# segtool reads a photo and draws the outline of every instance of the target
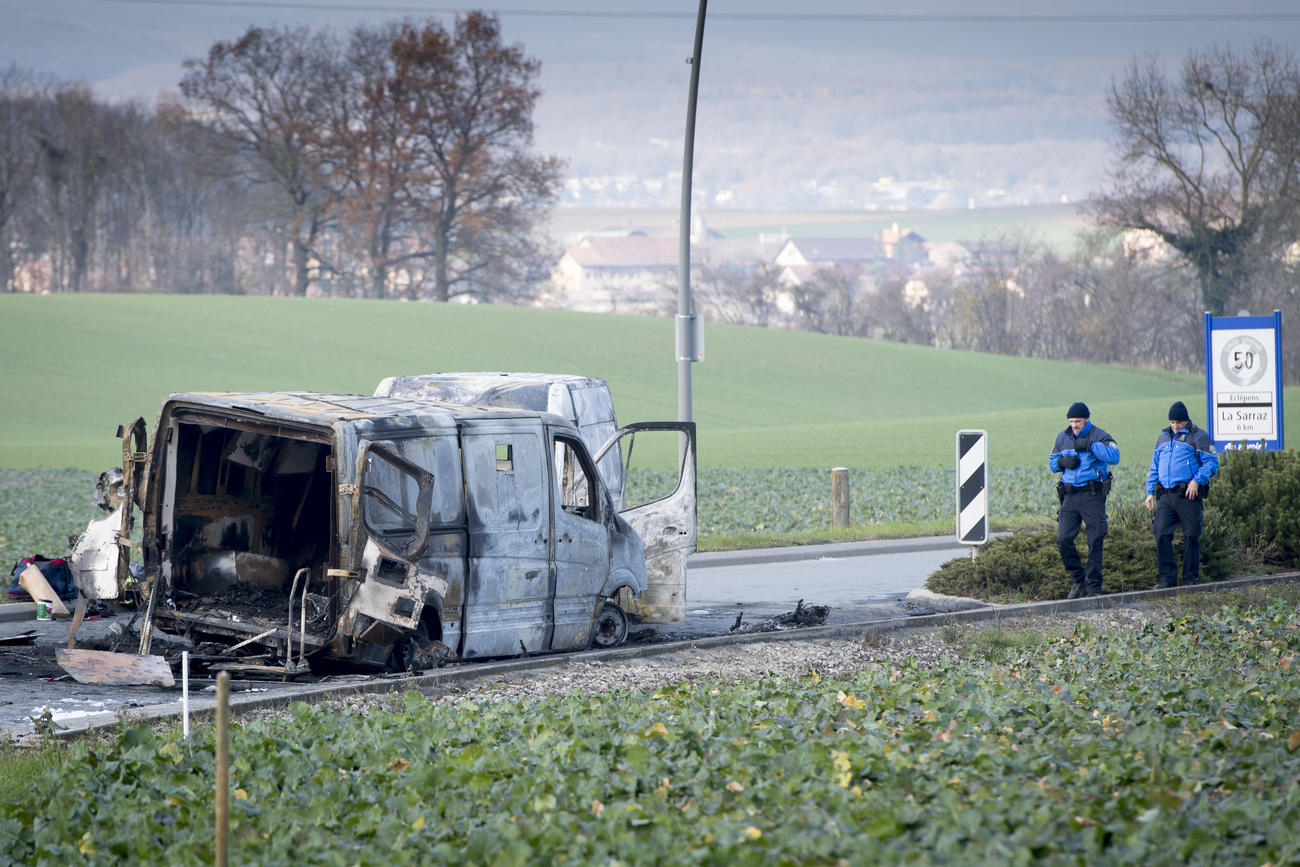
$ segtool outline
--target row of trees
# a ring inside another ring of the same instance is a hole
[[[1195,370],[1203,353],[1201,309],[1193,270],[1180,261],[1125,247],[1120,237],[1099,230],[1084,238],[1076,251],[1066,256],[1027,235],[1010,235],[970,245],[971,255],[962,268],[874,278],[857,269],[824,270],[799,287],[784,286],[775,271],[765,268],[702,267],[693,281],[698,308],[706,320],[773,326],[999,354]],[[1300,299],[1290,292],[1290,308],[1300,317]],[[1294,343],[1295,370],[1300,373],[1300,341]]]
[[[303,295],[313,285],[331,295],[496,300],[515,297],[545,276],[551,254],[534,230],[553,204],[561,178],[561,160],[531,152],[539,64],[516,45],[504,44],[496,17],[470,12],[448,29],[436,20],[357,27],[342,38],[329,31],[252,28],[237,40],[215,44],[205,58],[187,61],[178,99],[162,99],[156,107],[101,103],[84,85],[44,82],[13,68],[0,81],[0,278],[4,285],[60,291],[141,289],[178,292],[274,292]]]

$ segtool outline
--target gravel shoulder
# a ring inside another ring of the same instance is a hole
[[[436,702],[451,704],[535,699],[571,693],[589,695],[612,691],[635,691],[650,695],[661,687],[686,682],[732,682],[765,678],[801,678],[814,671],[824,678],[850,675],[865,668],[899,666],[909,661],[926,668],[946,659],[959,659],[967,652],[966,641],[974,630],[997,628],[1009,630],[1027,628],[1041,634],[1068,634],[1081,621],[1087,621],[1095,631],[1119,631],[1140,628],[1145,620],[1160,624],[1168,618],[1167,609],[1157,604],[1144,606],[1049,614],[959,625],[951,629],[933,628],[894,632],[887,635],[867,631],[861,640],[829,639],[762,641],[717,647],[697,647],[633,659],[599,662],[574,662],[557,669],[506,674],[466,684],[421,690]],[[325,701],[325,707],[362,716],[401,706],[400,693],[350,695]],[[285,715],[283,710],[259,710],[245,718]]]

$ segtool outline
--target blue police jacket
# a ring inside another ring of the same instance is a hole
[[[1113,438],[1105,431],[1095,426],[1089,421],[1076,437],[1069,427],[1058,434],[1053,450],[1049,457],[1049,466],[1052,472],[1062,472],[1062,483],[1078,487],[1086,486],[1090,482],[1104,480],[1109,473],[1109,465],[1117,464],[1120,459],[1120,451]],[[1065,468],[1059,465],[1058,460],[1062,455],[1078,455],[1081,464],[1075,468]]]
[[[1158,484],[1165,488],[1172,488],[1181,483],[1193,480],[1199,485],[1204,485],[1218,472],[1219,460],[1214,444],[1207,432],[1189,423],[1183,430],[1175,433],[1170,426],[1160,432],[1153,454],[1146,483],[1147,494],[1155,494]]]

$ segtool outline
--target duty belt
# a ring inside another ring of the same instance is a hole
[[[1114,477],[1109,475],[1103,480],[1095,480],[1079,486],[1071,485],[1061,482],[1057,483],[1058,499],[1063,500],[1066,495],[1073,493],[1082,493],[1086,492],[1105,497],[1110,493]]]
[[[1161,497],[1167,494],[1174,494],[1181,497],[1185,496],[1187,488],[1188,482],[1181,482],[1171,487],[1164,487],[1157,482],[1156,487],[1156,494],[1157,498]],[[1198,493],[1196,499],[1204,499],[1208,493],[1208,483],[1202,485],[1198,485]]]

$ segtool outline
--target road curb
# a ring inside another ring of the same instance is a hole
[[[839,558],[943,550],[952,549],[955,558],[968,551],[971,546],[959,544],[952,536],[938,536],[813,545],[698,553],[688,559],[688,570],[714,567]]]
[[[33,622],[36,618],[34,602],[7,602],[0,605],[0,623],[6,623],[31,620]]]

